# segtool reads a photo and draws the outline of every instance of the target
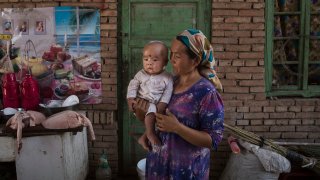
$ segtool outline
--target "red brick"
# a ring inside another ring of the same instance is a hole
[[[276,124],[279,125],[288,125],[289,121],[288,119],[279,119],[281,120],[276,120]]]
[[[238,100],[227,100],[229,101],[224,101],[224,105],[227,106],[235,107],[239,106],[243,106],[243,102]]]
[[[308,136],[309,138],[320,139],[320,132],[318,133],[308,133]]]
[[[289,125],[301,125],[301,119],[292,119],[290,120],[289,121]]]
[[[238,43],[238,39],[234,38],[227,38],[229,37],[225,38],[221,38],[216,37],[212,38],[212,42],[216,44],[236,44]]]
[[[225,18],[218,17],[214,17],[213,19],[212,17],[212,22],[215,23],[220,23],[224,22]]]
[[[251,37],[251,33],[248,31],[225,31],[225,37]]]
[[[267,119],[269,120],[264,120],[264,125],[275,125],[275,120],[273,120]]]
[[[249,45],[231,45],[227,44],[226,47],[226,51],[249,51],[251,50],[251,46]]]
[[[216,68],[216,70],[218,73],[221,72],[237,72],[238,70],[238,68],[236,67],[222,66],[220,66]]]
[[[238,16],[238,10],[221,10],[215,9],[217,10],[213,10],[212,13],[213,17],[218,16]]]
[[[264,24],[265,23],[248,23],[246,24],[239,24],[239,30],[263,30],[265,29]]]
[[[238,52],[216,52],[215,54],[215,58],[223,60],[236,59],[238,58]]]
[[[259,51],[264,51],[264,45],[260,45],[254,44],[256,45],[252,45],[252,51],[256,51],[254,52]]]
[[[263,112],[275,112],[275,107],[263,107]]]
[[[252,7],[252,3],[238,2],[235,2],[231,3],[214,3],[213,5],[213,9],[250,9]]]
[[[258,62],[259,66],[264,66],[264,60],[263,59],[258,61],[260,62],[259,63]]]
[[[237,107],[237,112],[249,112],[249,107]]]
[[[291,106],[295,105],[295,100],[291,99],[279,99],[275,101],[270,101],[270,105],[273,106]]]
[[[265,92],[263,92],[259,93],[255,92],[255,98],[253,98],[257,101],[267,100],[265,99],[267,98]]]
[[[225,93],[249,93],[249,88],[247,87],[225,87],[224,90]]]
[[[222,60],[218,61],[218,63],[220,68],[226,66],[231,66],[232,62],[231,60]]]
[[[236,86],[236,81],[232,80],[221,79],[221,81],[220,79],[221,83],[224,87],[227,86]]]
[[[230,112],[225,114],[225,118],[231,120],[236,120],[243,119],[243,113],[232,113]]]
[[[262,67],[240,67],[239,70],[240,73],[255,73],[264,72],[264,68]]]
[[[264,85],[264,81],[262,80],[241,80],[240,82],[239,80],[239,85],[242,86],[263,86]]]
[[[270,131],[284,132],[288,132],[289,131],[294,132],[295,130],[295,126],[271,126],[270,129]]]
[[[293,139],[293,138],[297,139],[306,138],[308,137],[308,133],[296,132],[292,133],[294,132],[286,132],[282,133],[282,138]]]
[[[279,132],[264,132],[263,131],[262,136],[269,139],[280,139],[281,137],[281,133]]]
[[[315,120],[311,119],[303,119],[302,121],[302,125],[314,125],[315,124]]]
[[[256,106],[258,107],[250,107],[250,112],[262,112],[262,107]]]
[[[226,79],[251,79],[252,75],[253,74],[247,73],[240,73],[242,74],[236,73],[227,73],[226,75]]]
[[[291,118],[295,118],[295,113],[289,112],[285,113],[270,113],[270,118],[274,119],[278,119],[285,118],[286,119]]]
[[[314,106],[315,105],[317,100],[315,99],[295,99],[296,103],[296,105],[307,106]]]
[[[248,113],[244,113],[244,119],[267,119],[269,118],[269,114],[267,113],[261,113],[263,112],[257,113],[252,112]]]
[[[225,33],[225,32],[220,30],[218,31],[212,31],[212,36],[215,37],[223,37]]]
[[[250,125],[256,126],[257,125],[263,125],[263,120],[250,120]]]
[[[252,37],[265,37],[265,31],[252,31]]]
[[[264,10],[262,9],[260,10],[239,10],[239,16],[245,16],[260,17],[258,16],[263,17],[264,15]]]
[[[251,67],[255,67],[258,66],[258,60],[253,59],[249,59],[245,61],[245,66]]]
[[[253,17],[253,23],[265,23],[265,18],[263,17]]]
[[[102,10],[101,12],[101,16],[117,16],[118,14],[119,13],[115,10]]]
[[[264,9],[265,7],[265,3],[254,3],[253,6],[254,9]]]
[[[268,132],[270,128],[269,126],[245,126],[245,130],[253,132]]]
[[[277,106],[276,108],[276,112],[287,112],[288,111],[288,107],[286,106]]]
[[[263,101],[249,100],[247,101],[245,101],[244,104],[246,106],[263,106],[261,107],[265,106],[269,106],[269,101],[265,101],[267,100]]]
[[[233,60],[232,62],[232,66],[244,66],[244,60]]]
[[[225,113],[226,112],[236,112],[236,107],[226,106],[224,108]]]
[[[241,125],[249,125],[249,120],[237,120],[236,122],[238,126]]]
[[[251,22],[251,18],[249,17],[226,17],[225,19],[225,23],[247,23]]]
[[[214,52],[218,52],[225,51],[224,45],[220,44],[217,44],[213,45],[213,48]]]
[[[212,29],[215,30],[238,30],[238,25],[236,24],[228,24],[224,23],[220,24],[221,23],[216,23],[212,25]]]
[[[320,132],[320,126],[297,126],[296,128],[298,132]]]
[[[256,80],[260,80],[264,79],[264,74],[260,73],[256,73],[252,74],[252,79]]]
[[[302,112],[312,112],[316,109],[315,108],[314,106],[302,106]],[[320,113],[319,116],[320,118]]]
[[[319,118],[319,113],[315,112],[303,112],[299,113],[296,113],[296,118]]]
[[[260,44],[264,44],[265,40],[264,38],[247,38],[241,37],[243,38],[239,38],[239,44],[249,44],[255,46],[253,45]]]

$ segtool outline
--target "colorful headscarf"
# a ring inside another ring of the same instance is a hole
[[[199,70],[200,70],[200,74],[208,79],[215,85],[216,89],[220,92],[222,91],[222,85],[214,69],[215,61],[214,57],[213,56],[213,49],[209,41],[206,37],[200,30],[194,29],[187,29],[189,30],[185,30],[178,35],[177,38],[181,41],[193,52],[200,58],[201,62]]]

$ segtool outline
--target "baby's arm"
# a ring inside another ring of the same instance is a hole
[[[160,101],[157,105],[157,112],[163,114],[165,114],[166,106],[167,108],[167,103],[161,102]]]

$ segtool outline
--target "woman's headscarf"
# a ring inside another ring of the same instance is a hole
[[[193,52],[199,57],[201,61],[199,66],[200,74],[211,81],[215,86],[218,91],[221,92],[222,90],[222,85],[214,69],[215,61],[214,57],[213,56],[213,49],[210,43],[206,37],[200,30],[194,29],[187,29],[189,30],[185,30],[178,35],[177,38],[181,41]]]

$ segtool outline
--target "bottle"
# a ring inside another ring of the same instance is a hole
[[[103,152],[99,159],[99,165],[97,169],[96,170],[96,180],[111,180],[112,178],[112,172],[107,160],[107,156],[105,152],[105,150],[103,150]]]
[[[31,75],[32,74],[27,74],[23,80],[21,84],[21,105],[23,109],[28,110],[37,110],[38,106],[40,102],[40,95],[39,86],[37,82]]]
[[[19,85],[17,81],[16,80],[15,73],[5,73],[3,77],[2,93],[3,95],[3,107],[5,108],[7,107],[16,108],[20,107],[19,94]]]

